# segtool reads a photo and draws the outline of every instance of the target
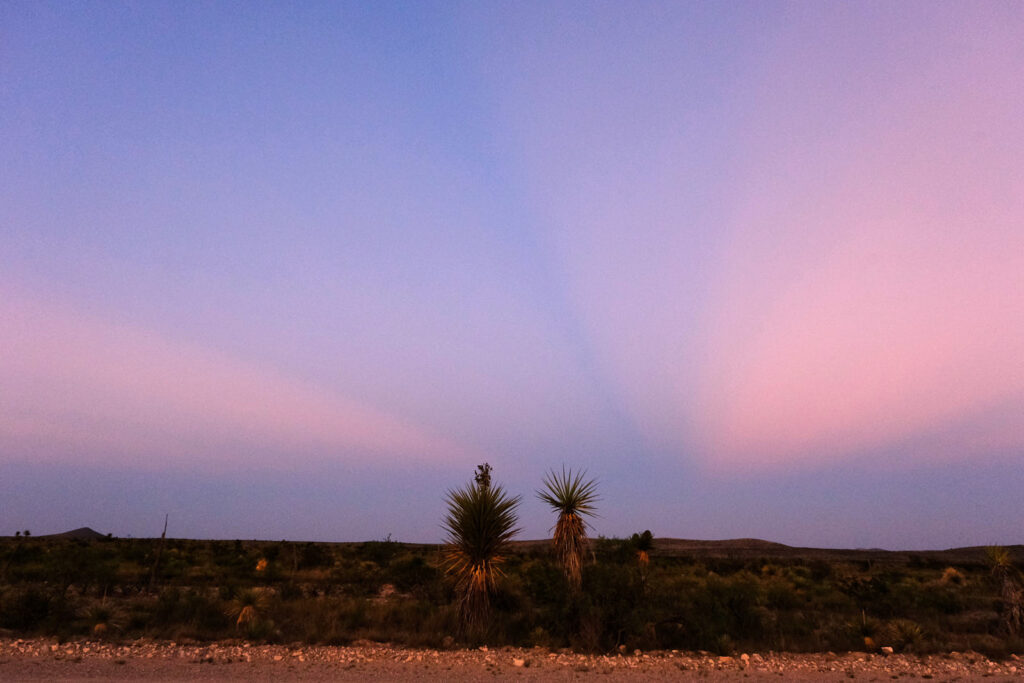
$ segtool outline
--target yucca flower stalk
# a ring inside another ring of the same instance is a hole
[[[475,633],[481,631],[490,610],[490,599],[502,574],[501,565],[505,561],[509,543],[518,531],[516,509],[520,502],[520,496],[511,497],[499,486],[491,486],[488,478],[465,487],[447,491],[446,499],[448,509],[442,525],[448,534],[443,557],[443,567],[447,575],[454,580],[460,617],[467,631]]]
[[[585,480],[586,471],[580,471],[574,476],[571,469],[567,471],[563,467],[561,475],[553,470],[545,475],[543,482],[544,488],[536,493],[539,498],[549,505],[558,515],[552,540],[555,554],[572,589],[579,590],[582,582],[582,568],[587,541],[585,517],[595,517],[595,504],[598,499],[595,480]]]

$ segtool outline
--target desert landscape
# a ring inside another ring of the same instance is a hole
[[[478,2],[460,0],[134,1],[0,0],[0,680],[687,680],[1024,680],[1024,77],[1024,1],[579,0]]]
[[[990,547],[907,552],[799,548],[753,539],[710,541],[653,538],[641,532],[628,539],[597,538],[588,542],[579,592],[571,591],[550,540],[510,542],[484,628],[466,629],[459,616],[457,587],[443,569],[445,546],[384,541],[333,543],[112,538],[87,529],[46,537],[0,538],[0,676],[5,679],[277,679],[336,680],[434,678],[481,681],[507,677],[557,680],[596,677],[659,679],[714,676],[723,680],[789,678],[823,680],[911,678],[953,680],[1020,675],[1022,642],[1009,622]],[[1002,548],[1011,563],[1020,562],[1024,547]]]

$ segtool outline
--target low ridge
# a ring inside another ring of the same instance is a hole
[[[44,538],[81,540],[93,540],[105,538],[106,536],[88,527],[82,527],[76,529],[60,533],[41,536]]]

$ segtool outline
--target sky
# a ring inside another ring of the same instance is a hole
[[[585,469],[602,494],[590,533],[705,539],[756,537],[801,546],[913,549],[1024,542],[1024,5],[1018,2],[561,2],[47,3],[0,3],[0,533],[54,533],[85,525],[116,536],[156,536],[167,513],[171,537],[440,542],[445,491],[470,481],[476,464],[490,462],[496,482],[520,496],[521,538],[542,538],[555,521],[534,494],[549,469]]]

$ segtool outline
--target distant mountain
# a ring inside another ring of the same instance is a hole
[[[106,538],[106,536],[88,527],[83,527],[76,529],[56,534],[41,536],[41,538],[61,539],[84,540],[96,540]]]

